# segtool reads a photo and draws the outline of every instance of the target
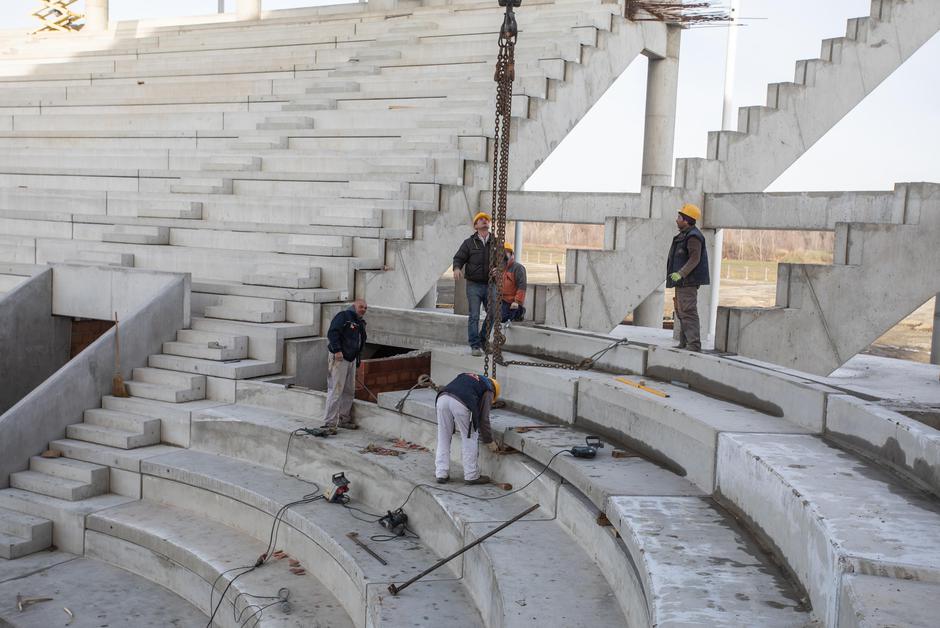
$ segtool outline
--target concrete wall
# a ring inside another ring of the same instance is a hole
[[[0,417],[0,488],[8,487],[9,473],[27,468],[29,457],[42,451],[50,440],[64,436],[66,426],[80,421],[85,409],[99,406],[102,395],[109,393],[114,368],[115,330],[111,329],[77,357],[69,362]],[[101,267],[96,268],[99,272],[95,279],[110,282],[109,273],[122,274],[123,279],[140,278],[140,284],[131,282],[124,285],[147,285],[153,290],[139,308],[125,316],[120,325],[122,373],[128,380],[133,367],[144,365],[149,355],[158,352],[163,342],[173,339],[177,330],[188,325],[189,275],[183,275]],[[98,298],[118,298],[121,303],[129,303],[129,295],[118,292],[99,293]],[[87,287],[83,294],[90,300],[97,292]],[[63,272],[68,275],[70,269],[56,266],[52,274]],[[153,274],[162,277],[162,285],[154,280]]]
[[[53,269],[47,269],[34,276],[0,299],[0,383],[0,414],[7,410],[64,364],[69,359],[70,321],[66,318],[52,316]]]

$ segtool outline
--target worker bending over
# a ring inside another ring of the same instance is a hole
[[[366,323],[363,318],[367,310],[367,303],[362,299],[357,299],[351,307],[336,314],[332,320],[328,332],[328,386],[324,422],[324,427],[335,432],[336,428],[358,429],[351,416],[353,400],[355,392],[355,373],[361,361],[361,354],[367,340]]]
[[[685,204],[679,212],[676,221],[679,231],[672,242],[667,263],[667,287],[675,287],[675,314],[680,323],[679,343],[678,347],[697,352],[701,351],[700,326],[697,308],[698,287],[710,284],[709,266],[704,236],[696,226],[702,215],[701,210],[695,205]]]
[[[500,386],[496,380],[476,373],[461,373],[439,391],[436,401],[436,408],[438,427],[438,440],[435,461],[435,474],[438,484],[449,482],[450,448],[452,434],[456,431],[460,437],[465,484],[488,484],[491,478],[480,474],[478,459],[478,441],[482,440],[493,452],[498,451],[498,446],[492,439],[489,417],[492,401],[499,396]]]

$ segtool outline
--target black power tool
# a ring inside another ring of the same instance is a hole
[[[408,515],[400,508],[395,511],[388,511],[387,514],[379,519],[380,525],[396,536],[404,536],[408,521]]]
[[[581,458],[591,459],[596,457],[598,449],[605,447],[598,437],[590,436],[585,438],[585,445],[577,445],[568,450],[574,457]]]
[[[325,496],[328,502],[333,503],[345,504],[350,500],[347,494],[349,490],[349,482],[343,471],[332,475],[333,486],[328,489]]]

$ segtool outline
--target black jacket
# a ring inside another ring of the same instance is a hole
[[[709,264],[704,236],[696,226],[682,232],[675,236],[671,245],[667,262],[667,288],[678,287],[690,287],[706,285],[710,284]],[[695,238],[700,241],[701,249],[701,255],[699,263],[688,275],[677,282],[673,282],[668,276],[675,272],[679,272],[688,261],[690,256],[687,243],[690,238]]]
[[[476,232],[462,243],[454,256],[453,265],[454,271],[464,267],[464,276],[469,281],[480,283],[488,283],[491,253],[495,237],[490,233],[485,246]]]
[[[351,362],[355,361],[358,367],[360,360],[360,355],[366,343],[367,336],[366,331],[366,322],[358,316],[353,307],[340,312],[332,319],[327,336],[329,341],[328,346],[330,353],[342,352],[344,360]]]

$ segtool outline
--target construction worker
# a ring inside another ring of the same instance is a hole
[[[489,476],[481,475],[478,462],[478,441],[482,440],[493,453],[499,450],[492,438],[489,415],[493,401],[499,396],[500,386],[497,380],[475,373],[461,373],[439,391],[436,401],[436,408],[438,427],[438,441],[435,462],[435,474],[437,483],[443,484],[449,482],[450,448],[452,433],[457,432],[461,439],[461,449],[465,484],[469,485],[488,484],[490,480]]]
[[[367,340],[366,323],[363,318],[368,309],[365,300],[357,299],[351,307],[336,314],[332,320],[328,332],[328,386],[323,427],[335,433],[337,427],[348,429],[358,429],[351,416],[352,405],[355,393],[355,373],[361,361],[361,354]]]
[[[452,269],[455,282],[466,278],[466,293],[469,307],[468,318],[468,342],[474,356],[481,356],[483,347],[490,331],[485,322],[482,332],[480,328],[480,307],[486,308],[490,298],[490,265],[492,245],[494,239],[490,231],[491,216],[484,212],[478,212],[473,219],[474,233],[463,242],[454,256]]]
[[[504,246],[504,261],[505,265],[501,289],[501,322],[505,323],[512,321],[522,320],[525,313],[524,303],[527,286],[527,275],[525,267],[516,261],[513,247],[507,242]]]
[[[686,204],[679,211],[676,221],[679,232],[672,241],[667,262],[667,287],[675,287],[676,316],[680,324],[680,334],[678,347],[697,352],[701,351],[701,343],[697,305],[698,287],[710,284],[709,266],[704,236],[696,226],[702,215],[701,211],[696,205]]]

